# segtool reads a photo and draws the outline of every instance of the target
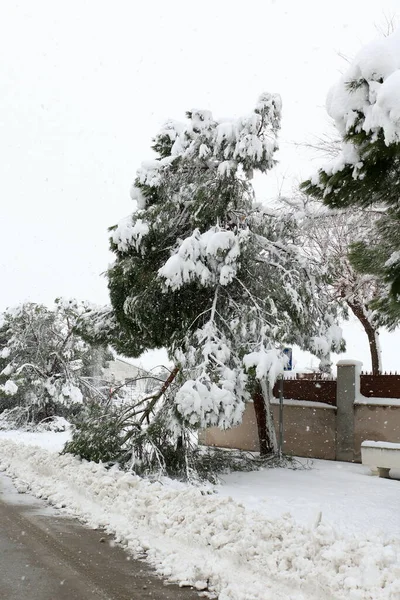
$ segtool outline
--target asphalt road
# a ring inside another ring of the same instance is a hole
[[[44,504],[27,496],[18,496],[13,492],[8,479],[1,475],[0,480],[0,600],[89,600],[93,598],[100,600],[182,600],[200,599],[198,594],[193,590],[163,583],[144,562],[131,559],[125,551],[112,543],[112,539],[102,532],[87,529],[74,519],[58,515],[54,509],[46,509]]]

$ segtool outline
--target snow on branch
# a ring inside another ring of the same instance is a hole
[[[195,230],[191,236],[180,242],[178,250],[169,258],[163,267],[159,269],[158,273],[165,281],[165,285],[173,290],[178,289],[186,283],[197,280],[203,285],[219,284],[224,285],[231,283],[237,272],[237,264],[241,251],[241,245],[245,243],[248,233],[247,231],[234,232],[225,230],[217,226],[201,234],[199,230]]]

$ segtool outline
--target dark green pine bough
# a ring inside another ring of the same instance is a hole
[[[342,138],[342,151],[338,158],[320,170],[316,176],[302,184],[303,191],[333,208],[357,207],[362,211],[373,211],[377,218],[369,235],[351,245],[349,249],[349,257],[355,268],[364,273],[375,275],[384,283],[383,292],[370,306],[379,313],[383,325],[394,329],[400,319],[400,130],[395,108],[400,92],[398,70],[394,68],[396,61],[392,61],[394,49],[398,47],[400,33],[396,32],[390,36],[367,46],[355,59],[341,79],[331,91],[327,101],[328,111],[335,121]],[[382,56],[382,45],[385,52]]]

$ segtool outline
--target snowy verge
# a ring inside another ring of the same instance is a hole
[[[20,429],[9,430],[0,430],[0,443],[4,440],[14,441],[20,444],[37,446],[52,452],[61,452],[64,446],[71,438],[71,428],[61,432],[47,431],[44,433],[41,431],[24,431]]]
[[[43,449],[21,445],[7,440],[0,440],[0,469],[12,477],[18,490],[22,492],[29,491],[58,507],[66,507],[69,513],[78,517],[92,527],[102,527],[136,555],[145,556],[161,575],[169,580],[216,592],[220,600],[392,600],[400,598],[400,545],[396,542],[340,536],[329,526],[317,522],[313,529],[300,526],[289,516],[270,520],[259,514],[248,511],[230,498],[224,498],[190,486],[149,481],[116,469],[107,470],[102,465],[80,461],[71,455],[58,456]]]

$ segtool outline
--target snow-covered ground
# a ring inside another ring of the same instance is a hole
[[[19,430],[0,430],[0,442],[3,440],[12,440],[19,443],[34,446],[36,445],[44,449],[55,452],[61,452],[65,444],[71,437],[70,431],[68,430],[61,432],[31,432]]]
[[[289,512],[299,524],[312,527],[321,514],[322,522],[332,525],[339,533],[363,534],[367,533],[390,536],[395,534],[400,540],[400,472],[391,471],[391,476],[396,479],[381,479],[372,475],[368,467],[357,464],[318,460],[310,461],[310,468],[292,471],[288,469],[269,469],[257,472],[245,473],[234,473],[223,477],[224,481],[218,492],[224,496],[230,496],[238,502],[242,502],[248,509],[255,510],[269,518],[277,518]],[[301,459],[302,464],[307,464],[306,459]]]
[[[17,434],[0,432],[0,469],[10,475],[19,491],[27,491],[80,518],[92,527],[103,527],[120,541],[133,553],[147,558],[165,578],[216,592],[221,600],[400,600],[400,526],[399,508],[400,481],[371,478],[367,469],[359,465],[316,461],[310,470],[275,469],[226,476],[221,486],[201,489],[165,480],[153,483],[115,469],[107,470],[102,466],[55,454],[65,441],[65,434]],[[31,446],[39,442],[45,449]]]

